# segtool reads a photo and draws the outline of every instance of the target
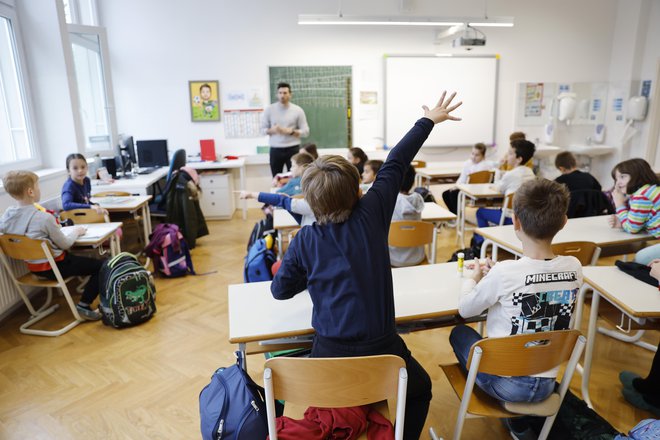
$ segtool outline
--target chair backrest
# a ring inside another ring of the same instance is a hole
[[[500,219],[499,226],[503,225],[506,217],[511,217],[513,213],[513,201],[515,193],[508,193],[504,198],[501,210],[502,212]]]
[[[93,197],[127,197],[131,195],[129,192],[119,191],[103,191],[105,192],[100,192],[93,195]]]
[[[422,246],[433,242],[434,226],[432,223],[421,221],[393,221],[391,224],[389,233],[388,244],[395,247],[413,247]]]
[[[20,260],[36,260],[43,259],[46,255],[46,251],[50,252],[50,247],[47,241],[34,239],[22,235],[8,234],[2,234],[0,237],[0,247],[5,255],[13,259]]]
[[[581,333],[577,330],[561,330],[518,335],[497,338],[486,338],[476,342],[471,348],[467,366],[471,363],[475,348],[480,347],[482,351],[478,371],[489,374],[503,376],[527,376],[547,371],[561,364],[569,359],[573,351],[576,342]],[[537,345],[535,341],[544,341]]]
[[[411,163],[412,166],[417,169],[420,168],[425,168],[427,164],[426,161],[420,160],[413,160]]]
[[[171,159],[166,181],[169,182],[171,179],[173,173],[178,170],[182,167],[186,165],[186,150],[182,149],[177,149],[174,153]]]
[[[307,358],[279,357],[268,359],[265,364],[265,369],[271,369],[273,398],[297,404],[328,408],[359,406],[397,397],[400,370],[406,366],[401,357],[390,355],[341,358]]]
[[[109,218],[103,213],[98,213],[96,210],[89,208],[85,209],[77,209],[66,211],[60,211],[60,218],[64,220],[71,219],[75,224],[92,223],[100,223],[109,222]]]
[[[583,266],[591,265],[595,265],[600,255],[601,249],[594,242],[581,241],[577,242],[571,242],[552,244],[552,250],[554,254],[559,255],[573,256],[577,258]]]
[[[488,170],[484,170],[469,174],[467,178],[467,182],[471,184],[479,184],[492,183],[494,175],[494,171]]]

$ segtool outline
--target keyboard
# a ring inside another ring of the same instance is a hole
[[[140,175],[150,174],[157,170],[159,168],[157,167],[149,167],[145,168],[138,168],[137,174]]]

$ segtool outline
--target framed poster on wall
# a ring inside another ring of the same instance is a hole
[[[191,122],[216,122],[220,121],[219,102],[219,82],[216,80],[209,80],[207,81],[189,81],[189,90],[191,114]]]

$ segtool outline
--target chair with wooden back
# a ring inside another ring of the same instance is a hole
[[[388,240],[389,245],[395,247],[409,247],[432,246],[435,232],[435,228],[432,223],[419,220],[405,220],[403,221],[392,221],[390,228]],[[427,264],[429,259],[426,259],[417,264]],[[431,261],[432,265],[436,261]]]
[[[493,182],[494,175],[494,171],[488,170],[484,170],[475,172],[468,175],[467,180],[469,184],[484,184]]]
[[[411,163],[412,166],[416,169],[421,168],[425,168],[427,165],[426,161],[420,160],[413,160]]]
[[[513,211],[513,201],[515,193],[510,193],[505,196],[502,204],[501,213],[499,224],[500,226],[504,225],[505,219],[508,217],[512,217]]]
[[[485,417],[502,418],[510,418],[531,415],[547,417],[538,439],[542,440],[546,439],[568,388],[574,371],[586,342],[585,337],[577,330],[561,330],[494,338],[488,338],[478,341],[471,347],[467,364],[469,368],[467,374],[458,363],[441,366],[452,387],[461,401],[453,438],[457,440],[460,438],[466,414]],[[558,389],[543,401],[535,403],[504,403],[504,408],[500,401],[489,396],[475,385],[476,373],[483,373],[501,376],[527,376],[548,371],[562,364],[568,362]]]
[[[375,403],[380,404],[376,409],[386,416],[390,416],[387,400],[396,399],[395,440],[403,439],[404,420],[407,386],[407,373],[403,359],[392,355],[371,356],[342,358],[312,358],[278,357],[267,360],[264,367],[264,382],[269,434],[271,440],[277,440],[274,399],[279,399],[303,408],[310,406],[325,408],[338,408],[360,406]],[[285,414],[296,418],[295,414]],[[366,434],[359,439],[366,438]]]
[[[65,333],[83,321],[78,312],[66,284],[72,277],[63,278],[55,262],[50,246],[46,240],[35,240],[22,235],[4,234],[0,236],[0,247],[2,251],[2,262],[7,272],[10,276],[19,294],[29,310],[30,316],[29,320],[20,326],[21,333],[32,335],[47,336],[58,336]],[[34,329],[30,327],[50,315],[58,308],[60,304],[52,304],[52,288],[60,288],[75,319],[57,330]],[[56,278],[55,281],[42,279],[30,272],[21,276],[16,275],[7,258],[18,260],[38,260],[46,258],[50,265]],[[27,294],[23,289],[22,285],[32,286],[47,289],[47,299],[40,308],[35,309]]]
[[[576,257],[583,266],[596,265],[600,255],[601,250],[602,249],[592,242],[582,241],[571,242],[552,244],[552,252],[557,255],[572,256]]]
[[[74,224],[95,223],[100,223],[109,222],[108,216],[102,213],[98,213],[96,210],[89,208],[85,208],[81,209],[75,209],[67,211],[60,211],[60,218],[64,220],[72,220]]]

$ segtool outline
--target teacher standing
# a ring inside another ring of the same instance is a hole
[[[292,94],[291,87],[288,83],[280,82],[277,86],[277,93],[278,101],[267,107],[264,112],[261,123],[262,133],[270,136],[270,166],[272,175],[282,172],[285,163],[289,171],[291,168],[291,157],[300,150],[300,138],[309,136],[309,128],[304,111],[301,107],[290,102]]]

